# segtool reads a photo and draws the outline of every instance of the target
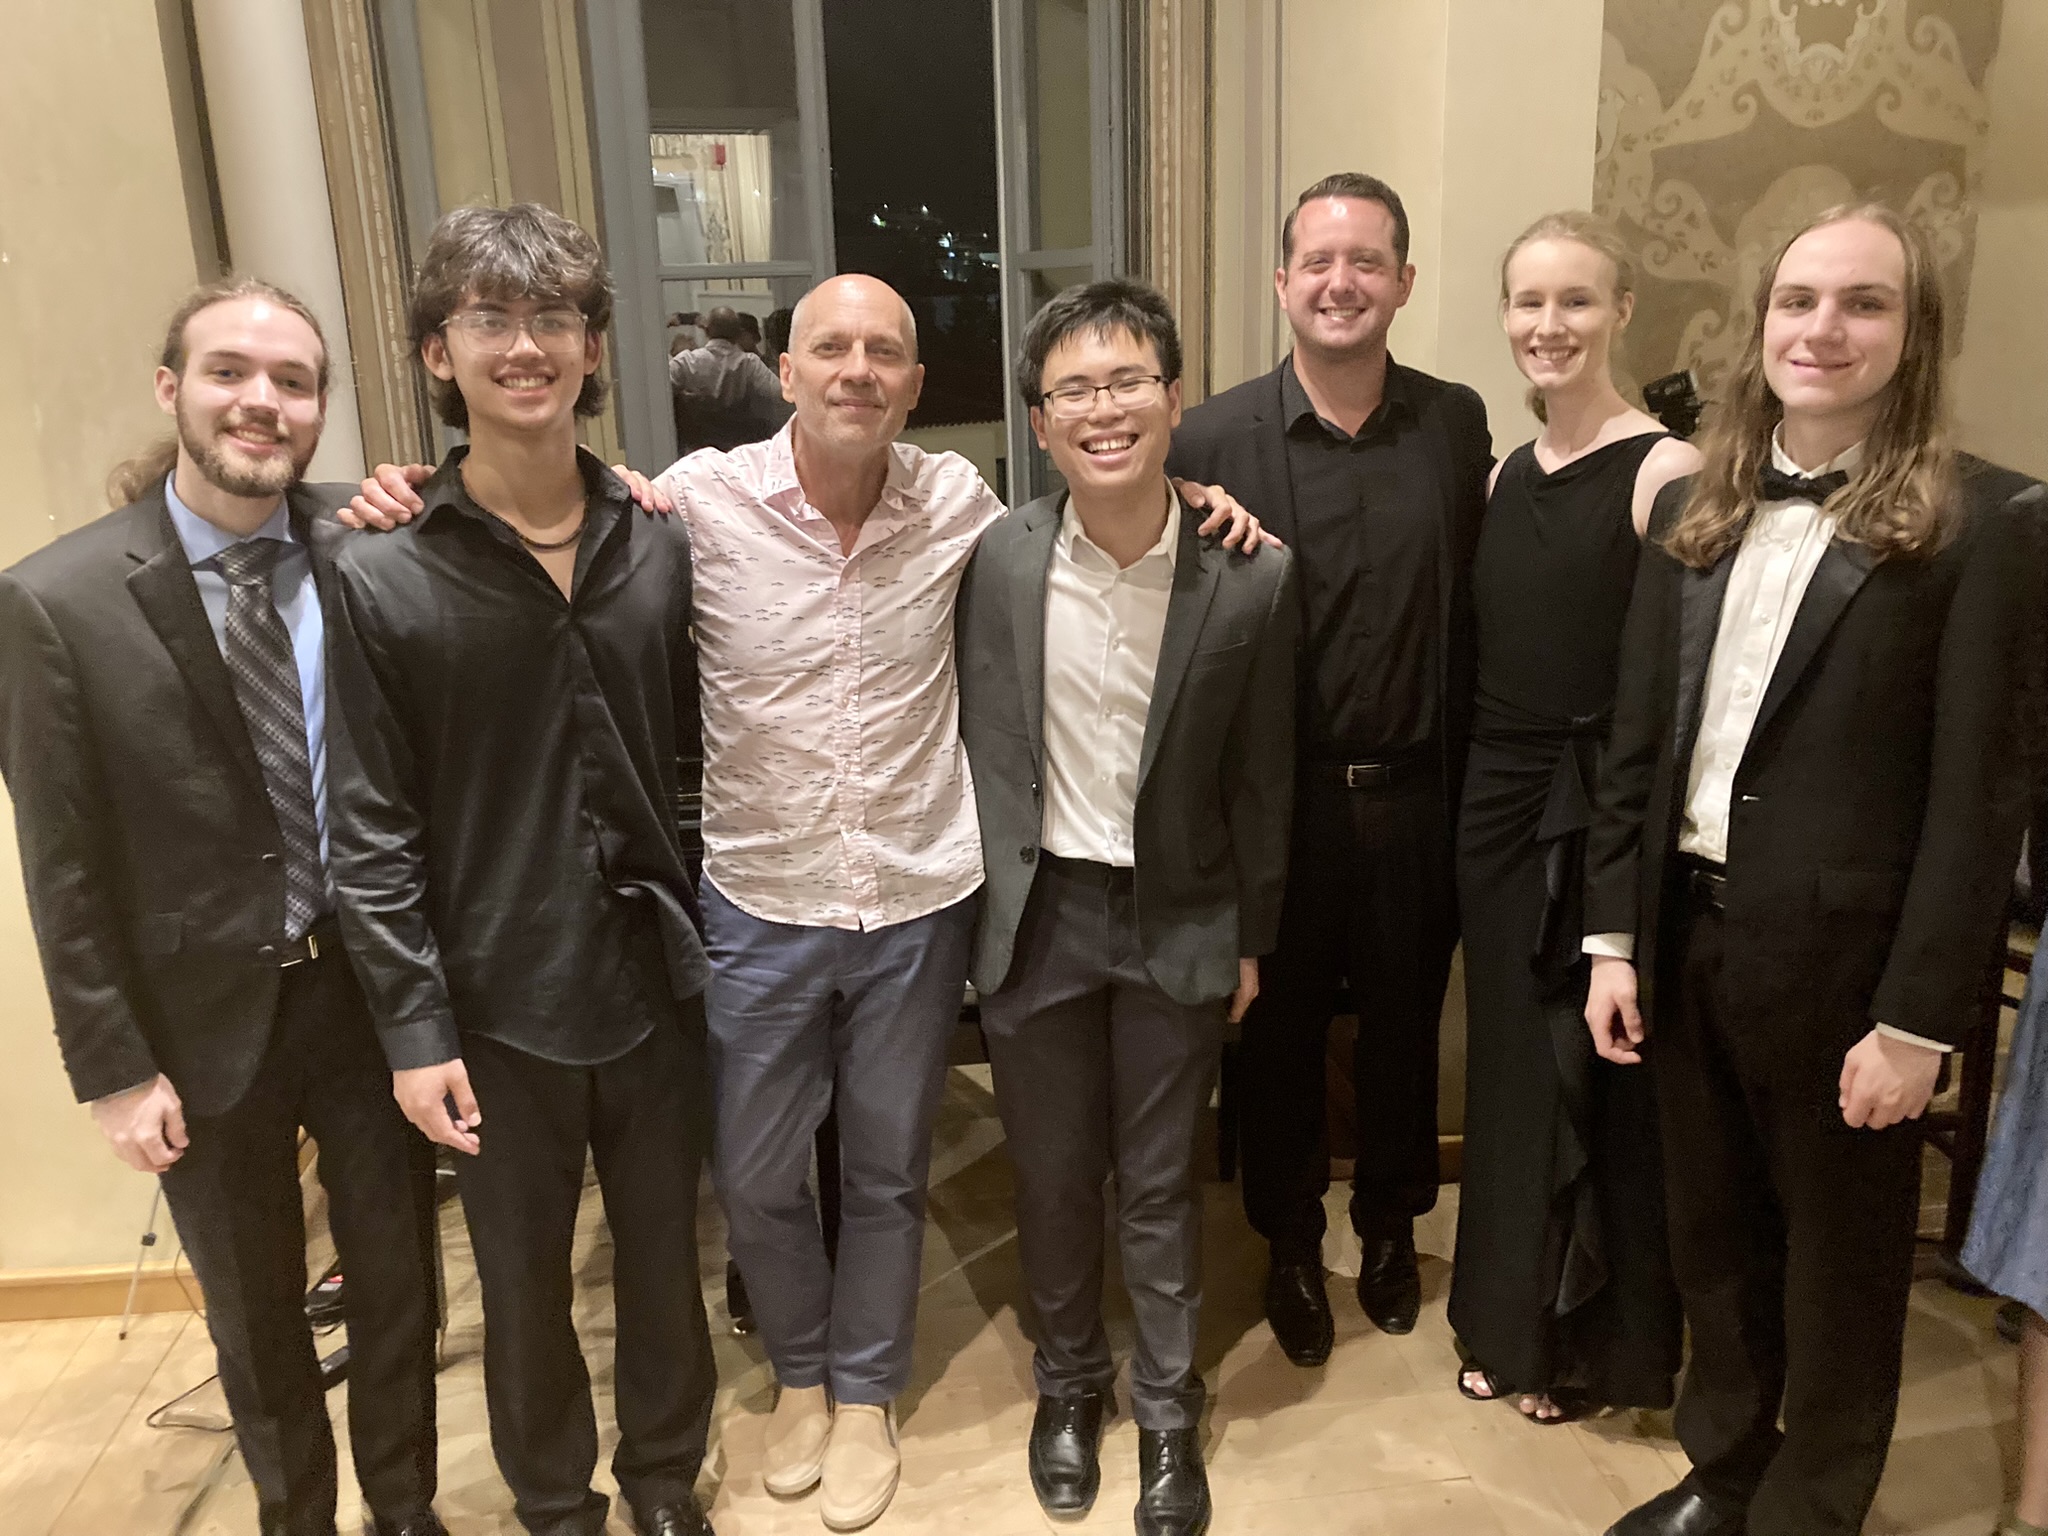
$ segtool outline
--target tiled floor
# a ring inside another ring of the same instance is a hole
[[[1339,1343],[1327,1367],[1303,1372],[1285,1362],[1259,1318],[1260,1248],[1243,1223],[1234,1186],[1210,1185],[1203,1367],[1215,1397],[1206,1433],[1219,1536],[1303,1536],[1368,1532],[1394,1536],[1597,1536],[1620,1511],[1675,1481],[1686,1465],[1658,1416],[1619,1416],[1559,1429],[1528,1426],[1509,1407],[1469,1404],[1453,1391],[1454,1353],[1443,1315],[1456,1189],[1424,1225],[1426,1308],[1421,1327],[1405,1340],[1383,1336],[1363,1320],[1346,1284],[1333,1280]],[[122,1342],[113,1320],[0,1325],[0,1535],[252,1536],[254,1500],[225,1434],[146,1427],[147,1413],[212,1370],[202,1324],[185,1314],[143,1318]],[[1020,1330],[1008,1177],[984,1077],[964,1068],[951,1074],[935,1164],[916,1373],[901,1410],[904,1482],[877,1534],[941,1532],[999,1536],[1049,1529],[1029,1493],[1022,1450],[1031,1415],[1029,1348]],[[1985,1536],[2015,1458],[2013,1352],[1994,1339],[1990,1306],[1927,1280],[1916,1289],[1898,1437],[1871,1531],[1889,1536]],[[720,1219],[706,1200],[704,1259],[721,1366],[717,1427],[702,1487],[722,1536],[821,1531],[813,1499],[779,1502],[762,1491],[756,1468],[771,1379],[757,1342],[723,1334]],[[443,1210],[451,1309],[441,1390],[442,1510],[456,1536],[517,1531],[484,1437],[477,1289],[457,1205]],[[581,1317],[602,1416],[609,1387],[608,1260],[593,1194],[580,1243]],[[1106,1439],[1103,1495],[1081,1530],[1130,1530],[1136,1431],[1120,1418]],[[352,1534],[359,1518],[352,1488],[345,1490],[341,1529]],[[222,1413],[214,1388],[186,1407],[202,1415]],[[1121,1348],[1129,1314],[1111,1310]]]

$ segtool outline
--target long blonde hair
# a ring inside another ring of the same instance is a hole
[[[216,304],[250,298],[261,299],[301,317],[313,331],[321,349],[317,380],[318,391],[325,396],[329,382],[329,362],[323,329],[308,305],[288,292],[259,278],[231,275],[195,288],[171,315],[158,361],[182,378],[188,358],[186,327],[195,316]],[[135,501],[166,479],[178,461],[179,439],[175,431],[160,438],[139,453],[117,465],[108,476],[106,491],[110,506],[117,509]]]
[[[1583,245],[1609,260],[1614,272],[1613,298],[1617,309],[1635,292],[1636,270],[1634,258],[1618,230],[1611,223],[1583,210],[1572,209],[1546,214],[1530,225],[1509,245],[1500,263],[1500,301],[1504,312],[1511,299],[1509,270],[1514,257],[1529,244],[1545,240],[1567,240]],[[1547,422],[1547,410],[1540,390],[1532,386],[1525,398],[1529,409],[1539,422]],[[1618,350],[1621,336],[1617,330],[1616,345]]]
[[[1764,328],[1777,272],[1790,245],[1817,228],[1849,221],[1870,222],[1890,231],[1901,243],[1905,261],[1905,334],[1900,362],[1866,442],[1861,468],[1825,505],[1837,521],[1835,535],[1884,555],[1935,552],[1952,536],[1954,459],[1947,433],[1944,372],[1945,309],[1937,262],[1927,240],[1898,213],[1880,202],[1838,206],[1821,214],[1788,238],[1759,275],[1750,338],[1701,444],[1704,463],[1665,546],[1684,564],[1706,570],[1741,542],[1760,495],[1760,482],[1784,408],[1764,377]]]

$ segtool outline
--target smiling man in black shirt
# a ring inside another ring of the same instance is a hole
[[[1299,681],[1294,839],[1277,950],[1267,958],[1239,1054],[1246,1215],[1271,1247],[1266,1309],[1281,1347],[1296,1364],[1320,1364],[1335,1338],[1320,1259],[1329,1155],[1323,1132],[1327,1028],[1343,988],[1357,1011],[1355,1176],[1350,1216],[1365,1248],[1358,1299],[1381,1329],[1402,1334],[1413,1328],[1421,1300],[1412,1225],[1437,1199],[1437,1028],[1457,933],[1451,832],[1475,686],[1469,579],[1492,458],[1484,405],[1474,391],[1393,362],[1386,331],[1413,288],[1407,219],[1398,195],[1376,178],[1344,172],[1309,187],[1285,221],[1276,287],[1295,340],[1282,365],[1189,411],[1175,435],[1173,474],[1229,484],[1297,554],[1306,640]]]
[[[406,1115],[433,1140],[457,1149],[485,1316],[485,1381],[493,1447],[523,1524],[538,1536],[596,1536],[607,1502],[589,1487],[598,1445],[588,1379],[573,1322],[571,1255],[587,1150],[593,1155],[613,1241],[619,1485],[644,1536],[692,1536],[710,1530],[691,1492],[705,1449],[715,1376],[697,1277],[694,1206],[707,1127],[702,989],[708,974],[672,807],[678,752],[693,751],[698,727],[688,539],[683,522],[633,516],[624,486],[575,442],[575,417],[602,408],[597,370],[611,293],[596,243],[576,225],[535,205],[455,210],[435,229],[417,284],[411,327],[443,418],[471,435],[423,489],[426,512],[402,531],[350,541],[336,563],[343,606],[333,660],[345,759],[333,845],[340,912]]]

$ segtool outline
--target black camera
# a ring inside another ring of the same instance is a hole
[[[1690,439],[1698,429],[1703,407],[1694,374],[1689,368],[1663,376],[1645,385],[1643,391],[1647,407],[1671,433],[1682,439]]]

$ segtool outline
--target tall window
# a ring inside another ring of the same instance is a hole
[[[878,275],[904,295],[916,317],[927,383],[911,424],[912,437],[967,453],[994,482],[1003,453],[1004,392],[992,27],[987,7],[968,3],[933,5],[926,0],[826,0],[823,16],[833,164],[833,212],[839,269]]]

